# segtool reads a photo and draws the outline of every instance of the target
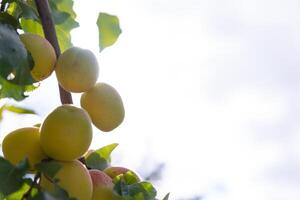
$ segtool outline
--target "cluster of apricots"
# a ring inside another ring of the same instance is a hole
[[[21,128],[7,134],[2,143],[3,156],[13,164],[17,164],[21,161],[27,158],[30,166],[30,173],[35,173],[35,169],[36,165],[42,162],[57,162],[62,166],[54,176],[58,181],[56,184],[68,192],[69,196],[78,200],[113,200],[118,199],[113,190],[113,178],[129,171],[136,175],[137,179],[139,179],[135,173],[123,167],[108,167],[102,171],[95,169],[89,169],[79,160],[87,154],[93,137],[92,124],[102,131],[107,132],[113,130],[121,124],[124,118],[124,109],[121,97],[113,87],[105,83],[96,83],[98,78],[99,70],[98,64],[96,58],[92,52],[88,50],[76,47],[72,47],[63,52],[57,59],[54,50],[51,44],[44,38],[34,34],[26,33],[20,35],[20,38],[26,48],[31,54],[34,61],[34,65],[31,71],[32,77],[39,82],[50,76],[53,71],[55,71],[57,79],[60,85],[64,90],[75,93],[82,93],[79,107],[69,104],[62,105],[53,110],[43,121],[39,126]],[[50,193],[54,191],[54,183],[46,175],[42,174],[39,181],[39,186]]]

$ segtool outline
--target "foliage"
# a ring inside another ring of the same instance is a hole
[[[36,165],[35,177],[32,180],[32,175],[28,175],[29,165],[27,159],[22,161],[16,166],[12,165],[9,161],[0,156],[0,200],[2,194],[2,199],[13,200],[21,199],[25,197],[28,199],[45,200],[53,199],[66,200],[72,200],[66,191],[56,184],[55,185],[55,192],[50,194],[39,187],[38,182],[42,174],[54,183],[58,181],[54,179],[55,174],[59,171],[61,167],[59,163],[50,159],[48,160],[44,160],[40,163]],[[129,171],[125,174],[122,174],[114,178],[113,181],[115,185],[114,188],[115,193],[119,196],[120,200],[156,200],[157,191],[150,182],[137,180],[136,175]],[[117,145],[118,144],[111,144],[101,148],[93,153],[100,155],[107,165],[110,165],[110,155]],[[162,200],[168,200],[169,194],[167,194]]]
[[[0,4],[0,90],[0,99],[5,98],[9,98],[19,101],[23,100],[27,97],[27,93],[37,88],[36,81],[32,78],[31,73],[34,63],[32,56],[25,48],[19,37],[19,33],[28,32],[33,33],[44,37],[43,29],[36,5],[34,0],[2,0]],[[67,192],[57,184],[59,180],[54,178],[61,168],[59,163],[50,158],[43,160],[35,166],[34,171],[31,171],[27,157],[15,166],[4,158],[0,156],[0,199],[13,200],[27,199],[34,200],[67,200],[72,199]],[[73,9],[73,0],[48,0],[51,10],[60,49],[63,52],[72,46],[71,37],[71,31],[80,25],[76,20],[76,14]],[[157,200],[157,191],[150,182],[138,180],[136,175],[129,171],[127,173],[119,175],[113,179],[114,185],[114,191],[120,200]],[[122,31],[121,30],[118,17],[105,13],[99,13],[97,23],[99,34],[99,46],[100,52],[104,49],[114,44],[117,40]],[[111,165],[111,154],[118,144],[114,143],[93,151],[79,159],[89,169],[94,169],[103,170]],[[2,112],[7,111],[19,114],[36,114],[33,110],[13,105],[4,104],[0,109],[0,122],[4,114]],[[39,182],[42,176],[46,178],[54,184],[54,192],[49,193],[39,186]],[[170,197],[168,193],[162,200],[166,200]]]
[[[85,159],[86,164],[88,168],[95,169],[103,170],[109,166],[110,160],[111,160],[110,155],[112,152],[112,151],[119,145],[114,143],[103,147],[97,150],[90,153]]]
[[[115,16],[105,13],[99,13],[98,19],[97,22],[99,33],[99,45],[100,51],[101,51],[107,47],[108,47],[114,44],[118,38],[122,31],[121,31],[119,23],[119,20],[117,16]]]
[[[25,108],[13,105],[5,104],[4,105],[0,107],[0,123],[3,117],[3,112],[6,111],[7,111],[19,114],[36,114],[35,111],[34,111],[30,109]]]

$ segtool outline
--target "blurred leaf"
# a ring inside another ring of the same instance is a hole
[[[60,24],[66,21],[70,16],[68,13],[64,12],[59,12],[55,10],[52,11],[52,16],[54,20],[55,24]]]
[[[20,24],[18,20],[11,15],[6,12],[2,12],[1,14],[0,12],[0,23],[4,24],[8,24],[14,27],[14,29],[16,29],[20,28]]]
[[[2,120],[3,116],[3,111],[8,111],[13,112],[19,114],[37,114],[32,110],[20,107],[16,107],[18,106],[4,104],[1,108],[0,106],[0,121]]]
[[[101,157],[101,156],[94,152],[92,153],[87,157],[85,161],[86,161],[86,164],[88,168],[93,169],[103,170],[109,166],[109,162],[105,159]]]
[[[4,105],[4,109],[8,111],[20,114],[36,114],[34,110],[33,112],[33,110],[20,107],[19,107],[12,105]]]
[[[48,200],[46,197],[46,196],[45,192],[39,191],[38,190],[35,194],[34,193],[30,199],[31,200]]]
[[[37,88],[37,86],[31,85],[22,86],[11,83],[5,79],[3,79],[0,75],[0,99],[3,98],[12,98],[16,100],[16,101],[20,101],[27,97],[24,92],[28,92],[32,91]]]
[[[21,161],[18,165],[14,166],[8,161],[2,157],[0,157],[0,194],[1,192],[5,196],[17,191],[18,190],[22,187],[25,181],[23,178],[28,170],[29,170],[29,164],[27,159],[23,161]]]
[[[26,179],[26,182],[25,180],[21,188],[17,191],[11,194],[4,199],[8,200],[18,200],[22,199],[22,196],[29,190],[31,183],[32,185],[32,180],[30,179]]]
[[[103,158],[109,160],[110,158],[110,156],[112,152],[118,145],[117,143],[112,143],[114,144],[110,144],[103,147],[95,151],[95,153],[96,153],[102,157]]]
[[[137,176],[137,175],[130,171],[128,171],[124,174],[121,174],[117,176],[113,179],[113,182],[116,183],[120,181],[120,179],[123,179],[122,182],[123,180],[126,185],[129,185],[140,182],[140,180]]]
[[[59,44],[61,51],[62,52],[72,46],[71,39],[71,33],[70,35],[71,30],[79,26],[78,22],[75,21],[76,15],[73,9],[73,1],[71,0],[49,0],[50,5],[52,12],[53,18],[55,25],[56,32],[58,39]],[[32,19],[25,18],[21,18],[21,25],[22,29],[26,32],[34,33],[44,37],[43,30],[41,25],[40,22],[36,21]]]
[[[62,52],[72,46],[71,40],[71,36],[70,31],[75,28],[79,26],[78,22],[75,21],[76,16],[74,11],[73,10],[73,1],[69,0],[64,1],[54,0],[49,0],[55,24],[56,33],[58,38],[59,45]],[[22,18],[21,21],[21,26],[25,32],[29,32],[37,34],[41,36],[44,36],[42,27],[40,23],[36,21],[30,19],[26,19]]]
[[[119,23],[119,20],[117,16],[110,15],[106,13],[99,13],[99,15],[97,21],[98,28],[99,34],[99,44],[100,52],[107,47],[108,47],[114,44],[118,38],[122,31],[121,31]]]
[[[121,199],[135,200],[139,199],[146,200],[155,200],[155,198],[157,194],[157,192],[153,185],[149,182],[143,181],[145,182],[140,182],[132,184],[128,184],[126,181],[125,176],[121,175],[117,178],[119,179],[114,179],[114,191],[119,195]]]
[[[54,178],[54,177],[56,174],[60,169],[62,167],[60,163],[56,161],[45,161],[47,162],[42,162],[36,165],[35,168],[44,175],[50,178]]]
[[[10,3],[7,9],[7,12],[11,15],[17,19],[19,19],[21,15],[22,11],[20,7],[19,7],[17,3],[13,2],[11,3]]]
[[[86,164],[89,168],[103,170],[109,166],[110,162],[110,156],[112,152],[118,145],[119,144],[114,143],[109,145],[108,145],[101,148],[93,152],[87,156],[86,160]]]
[[[28,1],[18,0],[9,0],[9,6],[7,10],[9,14],[10,14],[18,19],[22,17],[26,19],[32,19],[38,21],[39,21],[39,16],[37,12],[35,7],[31,6],[33,5],[26,2]]]
[[[21,18],[21,26],[24,31],[27,32],[33,33],[41,36],[44,37],[43,31],[42,27],[40,23],[30,19],[27,19]]]
[[[64,25],[68,24],[69,26],[67,27],[71,28],[74,28],[79,26],[78,22],[75,21],[76,15],[76,14],[73,9],[73,1],[71,0],[50,0],[49,2],[51,7],[52,13],[55,23],[56,24],[60,24],[64,22],[65,22]],[[66,21],[67,20],[69,21]]]
[[[57,7],[58,10],[68,13],[72,18],[76,18],[76,14],[73,9],[73,0],[51,0],[51,2],[55,3]]]
[[[157,195],[157,191],[156,190],[150,182],[142,182],[134,184],[128,186],[129,188],[129,195],[131,196],[135,196],[137,194],[142,193],[144,197],[145,200],[151,200],[155,199],[156,195]]]
[[[31,76],[30,72],[34,64],[31,56],[25,48],[19,37],[17,33],[13,28],[13,27],[6,24],[0,24],[0,76],[10,82],[19,85],[26,85],[31,84],[35,82]]]
[[[54,188],[54,190],[53,194],[51,194],[55,199],[56,200],[76,200],[75,198],[71,198],[66,191],[56,184]]]
[[[116,179],[113,179],[118,181],[114,181],[114,186],[113,190],[117,193],[115,194],[118,194],[118,196],[123,197],[128,197],[129,195],[129,191],[128,186],[123,178],[123,176],[119,176],[118,179],[114,178]]]

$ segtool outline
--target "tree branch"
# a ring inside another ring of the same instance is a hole
[[[60,54],[61,54],[57,37],[55,29],[55,26],[52,18],[51,11],[48,1],[49,0],[35,0],[35,1],[37,8],[41,21],[45,37],[52,45],[54,47],[57,58],[58,58]],[[66,91],[59,85],[59,89],[61,102],[63,104],[71,104],[73,103],[71,93]]]
[[[5,11],[6,3],[1,2],[0,12],[4,12]]]

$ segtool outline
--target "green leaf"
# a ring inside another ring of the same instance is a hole
[[[54,178],[54,177],[56,174],[60,169],[62,167],[60,163],[56,161],[52,161],[54,160],[50,161],[42,162],[36,165],[35,168],[44,175],[48,177],[49,178]]]
[[[0,23],[4,24],[8,24],[15,28],[16,29],[20,28],[20,24],[18,20],[11,15],[6,12],[2,12],[1,14],[0,12]]]
[[[8,111],[13,112],[19,114],[36,114],[34,110],[33,112],[33,110],[20,107],[12,105],[4,105],[4,109]]]
[[[20,7],[19,7],[17,3],[13,2],[11,2],[8,7],[7,10],[8,13],[17,19],[19,19],[21,15],[22,11]]]
[[[91,153],[88,157],[87,159],[86,157],[86,164],[88,168],[93,169],[103,170],[109,166],[109,162],[96,153],[92,152],[94,153]]]
[[[21,188],[17,191],[11,194],[4,199],[8,200],[18,200],[22,199],[22,196],[29,190],[31,183],[32,185],[32,180],[30,179],[26,179],[26,182],[25,180]]]
[[[30,5],[25,2],[27,1],[19,0],[15,0],[16,2],[20,7],[22,11],[21,16],[26,19],[33,19],[37,21],[39,21],[39,17],[37,16],[39,16],[35,8]]]
[[[108,47],[114,44],[118,38],[122,31],[121,31],[119,23],[119,20],[117,16],[110,15],[105,13],[99,13],[99,15],[97,21],[98,28],[99,34],[99,44],[100,52],[107,47]]]
[[[20,189],[23,185],[25,181],[24,177],[26,173],[29,169],[29,164],[27,159],[23,161],[22,161],[17,165],[15,166],[8,161],[2,157],[0,157],[0,193],[1,193],[6,196],[13,193]]]
[[[55,197],[56,200],[76,200],[75,198],[71,198],[67,192],[62,188],[56,184],[54,186],[54,190],[53,194],[50,194],[54,196],[52,197]]]
[[[33,33],[41,36],[44,37],[43,31],[42,27],[40,23],[30,19],[27,19],[21,18],[21,26],[23,30],[23,31]]]
[[[56,25],[64,23],[65,26],[67,24],[70,25],[68,26],[73,28],[78,27],[79,24],[75,21],[76,15],[76,14],[73,9],[73,1],[71,0],[51,0],[49,1],[52,12],[52,14],[54,21]]]
[[[9,6],[7,10],[9,14],[10,14],[18,19],[22,17],[26,19],[32,19],[38,21],[39,21],[39,16],[35,7],[31,4],[26,1],[22,0],[11,0],[8,2],[10,2]]]
[[[155,200],[155,198],[157,194],[157,192],[153,185],[149,182],[145,182],[147,181],[132,184],[128,185],[123,177],[117,182],[115,183],[114,190],[121,198],[121,199],[140,200]]]
[[[76,27],[78,27],[78,24],[73,18],[69,17],[64,21],[64,23],[60,23],[61,21],[58,21],[60,24],[56,24],[55,26],[56,32],[58,39],[59,44],[61,51],[62,52],[71,47],[72,45],[71,40],[71,36],[70,31]],[[24,31],[40,35],[41,36],[43,36],[43,31],[42,27],[40,23],[33,20],[27,19],[23,19],[22,17],[21,22],[21,26]]]
[[[58,39],[59,44],[61,51],[62,52],[71,47],[72,46],[71,39],[71,33],[70,35],[71,30],[79,26],[78,22],[75,21],[76,15],[73,9],[73,1],[71,0],[49,0],[50,5],[55,25],[56,32]],[[21,17],[21,26],[24,31],[36,34],[43,36],[43,30],[41,25],[40,22],[36,21],[32,19],[27,19],[23,17],[22,19]]]
[[[10,82],[19,85],[26,85],[31,84],[35,82],[31,76],[30,72],[34,64],[31,56],[27,50],[26,50],[17,33],[12,26],[5,24],[0,24],[0,76]]]
[[[120,181],[121,178],[125,183],[127,185],[129,185],[134,184],[140,182],[140,180],[137,176],[137,175],[130,171],[126,172],[125,174],[121,174],[117,176],[113,179],[113,182],[116,183]]]
[[[93,152],[87,156],[86,160],[86,164],[89,168],[103,170],[109,166],[110,162],[110,156],[112,152],[118,145],[119,144],[114,143],[109,145],[108,145],[101,148]]]
[[[107,145],[95,151],[95,153],[96,153],[102,157],[103,158],[107,160],[111,159],[110,158],[110,156],[112,152],[118,145],[117,143],[114,143]]]
[[[3,98],[12,98],[16,100],[16,101],[20,101],[27,97],[27,95],[25,95],[25,92],[29,92],[32,91],[37,88],[37,86],[31,85],[22,86],[14,84],[4,79],[0,76],[0,99]]]
[[[8,111],[13,112],[19,114],[37,114],[32,110],[28,109],[12,105],[9,105],[5,104],[1,107],[0,108],[0,121],[2,120],[3,116],[3,111]]]
[[[130,196],[134,196],[140,193],[142,193],[145,200],[152,200],[156,198],[157,192],[153,185],[149,182],[141,182],[139,183],[133,184],[128,186],[129,188],[129,194]]]
[[[68,13],[71,17],[75,19],[76,18],[76,14],[73,9],[73,0],[51,0],[50,2],[56,5],[57,9],[64,12]]]

